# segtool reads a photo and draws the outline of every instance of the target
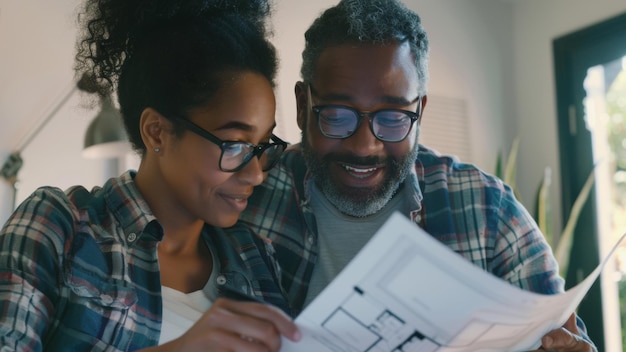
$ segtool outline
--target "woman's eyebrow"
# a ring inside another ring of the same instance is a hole
[[[237,121],[230,121],[215,129],[216,131],[221,130],[228,130],[233,129],[240,130],[248,132],[253,131],[257,127],[252,125],[245,123]]]
[[[215,131],[224,130],[238,130],[246,132],[254,132],[257,128],[257,126],[248,124],[246,123],[235,121],[230,121],[215,129]],[[275,128],[276,127],[276,123],[274,123],[267,131],[267,135],[270,136]]]

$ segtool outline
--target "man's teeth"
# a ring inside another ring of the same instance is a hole
[[[360,173],[367,173],[372,172],[377,170],[377,168],[369,168],[365,169],[352,167],[347,165],[344,165],[345,170],[349,172]]]

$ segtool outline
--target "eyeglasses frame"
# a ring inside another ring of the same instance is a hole
[[[357,131],[361,124],[363,118],[368,117],[370,130],[375,137],[382,142],[393,143],[403,142],[410,133],[415,122],[420,120],[422,113],[422,96],[419,96],[411,102],[413,103],[417,101],[418,105],[415,112],[413,111],[401,109],[381,109],[374,111],[360,111],[354,108],[348,106],[337,104],[327,104],[313,105],[311,100],[311,109],[316,115],[319,130],[325,137],[333,139],[346,139],[352,136]],[[412,120],[405,136],[398,140],[392,141],[381,139],[374,131],[373,121],[374,119],[374,115],[384,111],[391,111],[404,113]],[[356,127],[349,135],[340,137],[328,135],[322,130],[320,119],[320,111],[325,108],[341,108],[349,110],[355,113],[358,117]],[[309,91],[311,96],[319,97],[312,84],[308,84]]]
[[[255,156],[259,159],[265,150],[276,145],[281,146],[282,148],[281,154],[286,150],[288,143],[284,141],[277,136],[272,134],[270,138],[273,143],[262,143],[258,145],[254,145],[250,143],[239,141],[228,141],[222,140],[216,136],[188,119],[177,116],[176,120],[180,122],[183,126],[185,128],[220,147],[220,157],[218,165],[221,171],[226,172],[237,172],[244,168]],[[224,146],[227,144],[243,144],[252,148],[252,152],[246,155],[243,162],[237,167],[233,169],[224,169],[222,166],[222,160],[224,153]],[[268,171],[274,167],[279,158],[278,158],[261,170],[264,172]]]

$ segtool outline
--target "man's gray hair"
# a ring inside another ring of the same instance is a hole
[[[326,47],[352,43],[375,44],[387,45],[396,42],[408,42],[415,59],[419,83],[419,96],[426,95],[428,76],[428,58],[429,48],[428,39],[419,16],[400,2],[396,0],[342,0],[337,5],[326,10],[314,22],[305,33],[305,48],[302,54],[303,60],[301,71],[302,80],[306,83],[311,83],[315,74],[315,67],[321,53]]]

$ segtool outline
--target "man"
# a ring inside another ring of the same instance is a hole
[[[417,15],[395,0],[343,0],[336,6],[325,11],[307,31],[301,72],[303,81],[296,83],[297,120],[302,132],[302,142],[285,154],[280,166],[271,171],[266,182],[257,188],[242,217],[252,228],[273,241],[282,270],[283,286],[295,311],[307,305],[355,255],[394,211],[400,211],[434,237],[479,267],[526,290],[549,294],[563,292],[563,281],[558,275],[557,265],[549,247],[529,214],[502,182],[474,167],[440,155],[418,144],[419,122],[427,103],[428,57],[428,39]],[[549,333],[542,341],[543,350],[566,351],[594,351],[595,347],[586,337],[583,324],[573,313],[564,328]]]

